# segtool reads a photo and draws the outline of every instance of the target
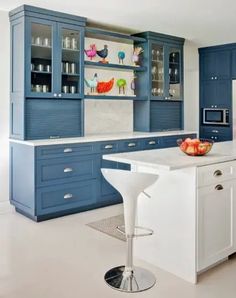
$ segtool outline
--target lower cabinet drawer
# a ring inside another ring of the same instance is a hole
[[[141,150],[142,148],[142,140],[140,139],[134,139],[136,140],[130,139],[132,140],[128,140],[120,141],[118,145],[118,152],[125,152]]]
[[[167,136],[162,138],[162,147],[165,148],[172,147],[176,147],[177,145],[177,140],[180,139],[192,138],[196,138],[196,134],[185,134],[187,135],[183,135]]]
[[[203,166],[198,168],[198,187],[201,187],[213,184],[217,184],[223,181],[224,181],[236,178],[236,161],[229,161],[231,162],[226,162],[214,164],[213,165]]]
[[[143,145],[142,148],[143,149],[145,150],[161,148],[162,146],[161,142],[161,138],[153,137],[155,138],[150,138],[142,140]]]
[[[36,205],[37,215],[40,215],[57,212],[74,208],[85,207],[96,203],[97,195],[97,188],[98,183],[96,179],[85,181],[79,182],[66,184],[53,186],[43,188],[39,188],[36,193]]]
[[[66,183],[72,182],[80,180],[85,180],[94,178],[98,177],[99,171],[99,155],[87,155],[89,156],[84,156],[73,158],[62,158],[46,160],[41,160],[37,162],[37,168],[36,173],[37,187],[45,186],[49,186],[53,184]]]

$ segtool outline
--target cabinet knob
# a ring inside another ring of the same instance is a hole
[[[221,170],[216,170],[213,175],[216,177],[221,176],[223,175],[221,174],[223,174]]]
[[[103,148],[108,149],[112,149],[113,147],[113,145],[109,144],[110,145],[105,145],[105,147]]]
[[[136,143],[130,143],[129,142],[128,147],[135,147],[136,145]]]
[[[156,143],[156,141],[152,140],[154,141],[149,141],[148,144],[151,145],[155,145]]]
[[[217,80],[217,77],[215,77],[215,80]]]
[[[70,193],[68,193],[64,195],[64,198],[65,200],[73,198],[73,195]]]
[[[56,97],[57,97],[57,93],[54,93],[53,96]]]
[[[66,168],[64,169],[64,173],[68,173],[73,171],[73,169],[68,167],[69,168]]]
[[[211,77],[212,80],[214,80],[214,77]]]
[[[219,131],[217,130],[212,130],[213,133],[219,133]]]
[[[58,97],[62,97],[62,96],[61,92],[59,95],[58,93]]]
[[[220,184],[219,184],[215,186],[215,190],[223,190],[223,186]]]
[[[69,153],[73,152],[72,148],[65,148],[63,152],[65,153]]]

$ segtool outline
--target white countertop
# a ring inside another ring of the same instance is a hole
[[[161,170],[175,170],[190,167],[195,167],[204,166],[217,163],[229,161],[236,159],[236,141],[227,141],[229,142],[215,143],[213,146],[211,151],[207,154],[208,155],[195,157],[189,156],[180,151],[179,147],[172,148],[149,150],[141,151],[125,153],[121,153],[105,155],[102,157],[107,160],[125,163],[137,166],[143,166]]]
[[[111,134],[104,134],[88,135],[83,137],[69,138],[48,139],[23,141],[22,140],[10,139],[11,142],[19,143],[32,146],[58,145],[61,144],[81,143],[90,142],[102,141],[127,139],[140,138],[156,137],[167,136],[176,135],[198,133],[195,131],[177,130],[179,131],[172,131],[156,132],[152,133],[146,132],[148,133],[142,132],[130,132]]]

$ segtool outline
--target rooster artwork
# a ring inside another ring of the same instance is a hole
[[[132,58],[132,60],[135,66],[139,66],[140,54],[144,52],[144,51],[142,47],[134,47]]]
[[[91,94],[95,94],[97,93],[97,89],[98,81],[97,73],[95,73],[93,79],[90,80],[84,79],[86,84],[86,86],[90,88],[90,96]]]
[[[91,60],[95,57],[97,53],[96,46],[95,44],[91,44],[89,49],[86,50],[86,48],[84,51],[88,58],[89,56],[90,60]]]
[[[96,52],[98,56],[102,58],[103,59],[98,62],[103,63],[105,64],[109,63],[106,59],[106,58],[108,55],[108,46],[106,45],[104,45],[104,48],[100,50],[97,50]]]

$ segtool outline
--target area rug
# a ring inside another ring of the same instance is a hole
[[[96,230],[123,241],[126,241],[125,236],[116,229],[117,226],[121,226],[124,225],[124,217],[122,213],[121,215],[119,215],[103,219],[95,222],[89,223],[86,225]]]

